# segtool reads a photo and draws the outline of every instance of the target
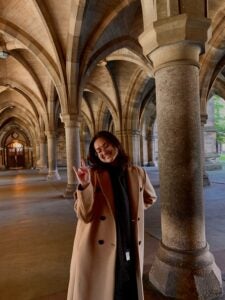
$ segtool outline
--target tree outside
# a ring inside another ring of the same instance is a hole
[[[214,95],[214,113],[215,127],[217,131],[216,139],[217,147],[217,151],[220,155],[220,160],[224,161],[225,163],[225,100],[219,96],[218,95]]]

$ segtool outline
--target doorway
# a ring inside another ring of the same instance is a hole
[[[25,158],[24,145],[18,142],[13,142],[7,146],[7,168],[11,169],[24,168],[25,166]]]

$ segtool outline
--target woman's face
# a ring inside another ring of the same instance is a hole
[[[111,163],[114,161],[118,154],[118,149],[114,146],[108,142],[103,138],[97,138],[94,143],[94,147],[96,154],[100,160],[104,163]]]

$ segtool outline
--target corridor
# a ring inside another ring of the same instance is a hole
[[[63,195],[67,183],[65,170],[59,170],[62,180],[58,182],[46,181],[46,175],[39,174],[37,170],[17,170],[15,171],[1,171],[0,176],[0,277],[0,300],[65,300],[69,273],[69,267],[75,228],[75,214],[73,210],[73,199],[64,199]],[[204,188],[206,219],[206,233],[210,248],[221,271],[225,274],[225,240],[224,236],[225,228],[225,170],[221,171],[212,171],[208,173],[211,181],[211,186]],[[158,201],[152,208],[146,211],[145,252],[144,280],[145,284],[145,300],[168,299],[152,291],[148,283],[147,274],[156,252],[161,233],[160,228],[160,202]],[[147,168],[148,173],[158,194],[159,188],[158,170],[154,168]]]

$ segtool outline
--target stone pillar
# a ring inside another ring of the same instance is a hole
[[[38,162],[38,166],[39,170],[40,173],[45,174],[48,172],[47,165],[47,144],[46,137],[45,135],[41,135],[40,138],[40,149],[39,154],[40,152],[40,158]]]
[[[7,167],[8,168],[7,154],[7,149],[8,148],[4,147],[3,154],[3,162],[6,170]]]
[[[127,131],[128,143],[129,151],[128,153],[133,164],[139,165],[141,164],[140,153],[140,132],[137,130],[129,130]]]
[[[150,273],[150,281],[167,296],[174,297],[183,297],[184,288],[188,294],[189,299],[211,299],[221,294],[222,290],[221,274],[207,245],[205,235],[205,226],[202,193],[202,171],[200,123],[199,86],[199,69],[195,64],[189,63],[184,59],[184,65],[180,61],[176,63],[174,55],[178,52],[180,60],[181,53],[193,54],[193,59],[198,57],[200,50],[199,46],[188,44],[178,44],[160,48],[152,53],[151,58],[157,64],[170,53],[171,57],[155,72],[156,85],[157,113],[159,144],[160,197],[161,201],[162,243]],[[210,281],[213,288],[208,285]]]
[[[4,156],[4,148],[0,147],[0,170],[4,170],[5,169]]]
[[[73,167],[73,166],[78,167],[80,166],[80,137],[79,133],[80,123],[80,117],[77,115],[64,115],[63,114],[62,119],[65,125],[66,150],[67,158],[67,185],[66,190],[64,196],[66,198],[72,198],[74,192],[76,188],[77,182],[74,174]]]
[[[120,131],[116,131],[115,134],[117,137],[121,142],[123,146],[125,151],[129,156],[131,160],[134,164],[140,165],[141,164],[140,145],[140,140],[141,134],[140,136],[140,131],[136,130],[124,130]]]
[[[202,44],[205,37],[205,32],[209,24],[207,20],[190,18],[186,14],[168,19],[168,23],[164,20],[156,21],[154,34],[156,38],[154,45],[145,40],[147,36],[147,31],[140,39],[153,63],[155,72],[157,117],[159,146],[160,199],[161,205],[161,216],[162,238],[160,246],[149,274],[150,283],[164,295],[177,299],[201,299],[208,300],[223,295],[221,273],[215,262],[207,244],[205,234],[205,221],[202,191],[202,174],[200,108],[199,83],[199,56],[202,50]],[[151,27],[149,34],[149,40],[153,36]],[[181,40],[187,37],[188,40]]]
[[[142,134],[141,137],[141,145],[140,150],[141,160],[141,164],[145,166],[154,166],[153,158],[152,139],[152,135],[151,131],[148,130],[147,132]]]
[[[153,161],[153,165],[158,167],[158,134],[157,123],[156,120],[153,127],[152,142],[152,151]]]
[[[207,115],[205,114],[201,114],[201,145],[202,155],[201,153],[202,160],[203,176],[203,186],[209,186],[210,184],[209,178],[207,172],[206,174],[205,165],[205,158],[204,141],[204,125],[206,124],[207,120]]]
[[[80,145],[81,153],[81,157],[86,158],[87,158],[89,149],[90,141],[91,141],[91,137],[89,133],[90,132],[85,131],[84,133],[83,131],[82,137],[80,134]]]
[[[142,166],[146,164],[147,159],[146,158],[147,153],[145,152],[147,152],[146,147],[147,149],[146,145],[145,134],[142,132],[140,136],[140,163]]]
[[[61,179],[59,174],[58,171],[57,166],[56,151],[57,147],[56,146],[56,136],[55,131],[48,131],[46,132],[48,144],[48,171],[47,180],[59,180]]]
[[[150,130],[148,133],[148,136],[146,136],[147,145],[148,161],[148,166],[155,166],[153,158],[153,144],[152,133]]]
[[[37,169],[39,163],[40,157],[40,145],[39,140],[36,140],[36,143],[34,143],[35,147],[35,154],[36,162],[34,163]]]

